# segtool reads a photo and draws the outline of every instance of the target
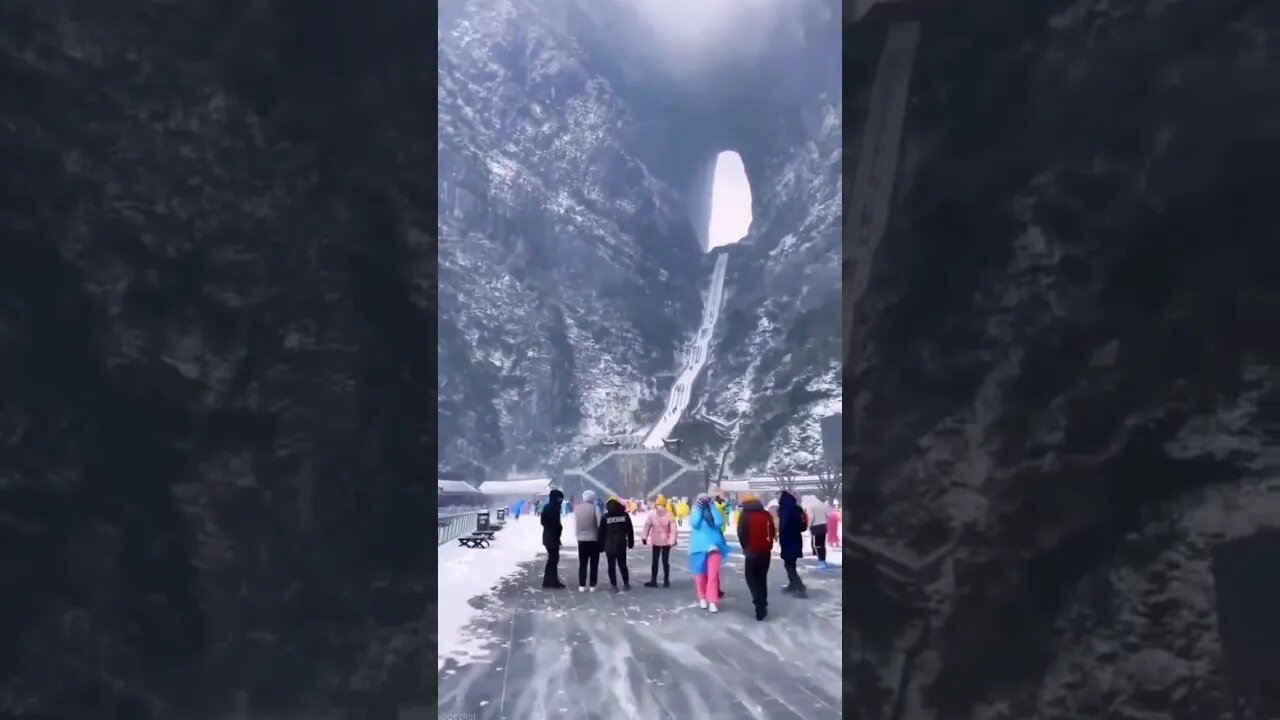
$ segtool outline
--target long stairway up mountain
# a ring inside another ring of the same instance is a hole
[[[726,273],[728,253],[721,253],[717,258],[700,327],[684,365],[673,386],[663,414],[645,438],[643,445],[648,448],[659,448],[679,421],[687,407],[691,396],[691,390],[694,382],[709,357],[709,347],[719,315],[723,298],[723,287]]]

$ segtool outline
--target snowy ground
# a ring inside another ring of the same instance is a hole
[[[504,529],[498,532],[493,543],[487,548],[475,550],[460,546],[455,540],[438,547],[438,571],[439,587],[449,589],[439,594],[438,611],[439,654],[437,666],[442,667],[447,658],[462,662],[472,659],[476,645],[465,629],[480,616],[481,609],[476,602],[489,595],[507,578],[520,573],[520,564],[533,560],[541,550],[541,529],[538,517],[526,515],[517,520],[509,519]]]
[[[439,666],[440,714],[485,720],[555,718],[590,720],[597,718],[734,718],[826,720],[840,717],[841,633],[840,569],[820,573],[810,556],[801,561],[801,572],[810,591],[807,600],[794,599],[778,591],[786,579],[778,559],[769,568],[770,614],[766,622],[756,622],[742,576],[742,558],[736,546],[726,565],[725,597],[716,616],[698,609],[688,566],[686,531],[672,555],[672,588],[643,588],[649,574],[651,549],[640,544],[629,554],[633,591],[611,594],[602,557],[597,592],[577,592],[577,552],[572,543],[561,551],[560,576],[572,589],[546,592],[539,587],[544,559],[537,518],[525,518],[501,531],[499,543],[486,550],[441,551],[440,579],[453,578],[460,590],[441,595],[441,652],[453,648]],[[453,635],[446,644],[446,606],[451,604]],[[828,560],[837,566],[839,554],[829,553]],[[455,606],[460,602],[470,609],[465,614]],[[563,540],[574,542],[567,528]]]

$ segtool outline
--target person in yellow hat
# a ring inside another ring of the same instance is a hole
[[[654,503],[654,507],[649,513],[642,530],[642,542],[653,546],[652,556],[651,577],[649,582],[643,583],[647,587],[656,587],[660,560],[663,572],[663,587],[669,588],[670,563],[669,559],[671,550],[676,544],[677,534],[673,516],[668,509],[666,499],[660,495]]]
[[[746,582],[755,610],[756,620],[763,621],[767,616],[767,577],[777,532],[775,521],[771,513],[766,510],[755,493],[747,492],[742,495],[742,507],[737,526],[738,541],[744,552],[744,573]]]

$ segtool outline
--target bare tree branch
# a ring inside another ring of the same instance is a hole
[[[816,469],[817,482],[821,498],[826,502],[830,502],[831,498],[840,498],[842,490],[842,475],[839,470],[825,464],[821,464]]]
[[[775,470],[772,474],[777,483],[779,490],[788,492],[794,494],[796,487],[796,473],[791,468],[783,468]]]

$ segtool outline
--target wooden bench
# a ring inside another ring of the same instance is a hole
[[[458,538],[459,544],[465,547],[474,548],[486,548],[491,540],[491,536],[481,533],[474,533],[471,535]]]

